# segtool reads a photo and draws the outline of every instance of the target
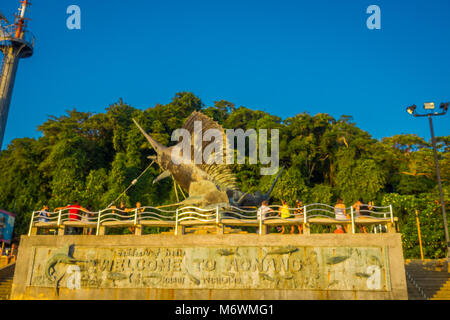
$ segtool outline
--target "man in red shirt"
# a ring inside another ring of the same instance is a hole
[[[79,214],[80,210],[78,210],[83,208],[79,205],[77,200],[74,201],[74,204],[67,206],[68,209],[69,207],[69,221],[75,221],[80,220],[80,216]]]
[[[73,204],[66,207],[69,211],[69,221],[77,221],[81,220],[81,215],[80,210],[89,211],[79,205],[77,200],[75,200]],[[78,235],[82,233],[82,229],[74,227],[68,227],[67,234]]]

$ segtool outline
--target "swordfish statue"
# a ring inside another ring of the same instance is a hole
[[[241,207],[254,206],[259,207],[264,200],[268,200],[283,169],[280,170],[268,192],[264,194],[259,191],[252,193],[245,193],[239,190],[236,182],[236,178],[229,165],[216,163],[209,163],[209,161],[203,161],[199,163],[194,162],[193,157],[187,161],[182,161],[182,157],[177,151],[173,152],[176,147],[181,148],[182,141],[176,145],[169,147],[164,146],[151,137],[138,123],[134,118],[134,122],[158,155],[152,157],[164,171],[152,182],[154,183],[171,176],[190,196],[180,203],[186,206],[190,205],[205,208],[209,208],[217,205],[226,207],[230,205]],[[207,116],[195,110],[189,117],[183,125],[183,129],[190,133],[191,137],[194,135],[194,124],[200,122],[203,132],[209,129],[215,129],[220,131],[223,136],[223,141],[226,141],[224,130],[219,124]],[[202,150],[211,142],[206,142],[201,139]],[[195,144],[191,143],[191,154],[194,155]],[[227,146],[223,143],[224,151]]]

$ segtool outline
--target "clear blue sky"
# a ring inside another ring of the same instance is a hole
[[[177,91],[192,91],[207,105],[212,105],[213,101],[223,99],[254,109],[261,109],[284,118],[306,111],[313,115],[320,112],[337,117],[343,114],[352,115],[357,125],[377,138],[403,133],[415,133],[430,139],[427,119],[415,119],[404,112],[407,106],[413,104],[421,105],[427,101],[450,101],[450,1],[400,0],[293,1],[275,0],[180,1],[58,0],[33,0],[30,28],[37,38],[34,57],[20,61],[3,147],[14,138],[40,136],[36,128],[51,115],[60,116],[73,107],[81,111],[101,112],[121,97],[132,106],[144,109],[159,103],[168,103]],[[82,13],[82,29],[77,31],[66,29],[66,8],[72,4],[80,5]],[[381,30],[368,30],[366,26],[366,9],[371,3],[381,7]],[[450,135],[450,117],[436,118],[435,127],[437,135]],[[0,10],[9,15],[16,12],[18,0],[1,0]]]

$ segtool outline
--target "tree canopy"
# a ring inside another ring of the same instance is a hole
[[[220,123],[224,128],[241,129],[280,129],[280,165],[286,169],[272,194],[274,203],[284,199],[294,206],[294,199],[300,199],[305,203],[318,202],[332,204],[341,197],[348,207],[361,198],[365,202],[373,201],[377,204],[393,203],[396,215],[400,217],[400,231],[405,231],[404,246],[406,256],[417,256],[417,233],[415,229],[415,209],[419,209],[424,227],[424,241],[432,244],[427,256],[434,257],[443,256],[445,247],[440,211],[432,145],[417,135],[398,135],[377,140],[356,126],[351,117],[345,115],[338,119],[326,114],[301,113],[286,119],[258,110],[254,110],[223,100],[216,101],[213,106],[205,106],[199,98],[190,92],[180,92],[166,105],[159,104],[145,110],[133,108],[121,99],[98,114],[68,110],[65,115],[58,117],[52,116],[38,128],[43,135],[36,139],[26,138],[14,139],[0,155],[0,207],[16,213],[15,235],[26,234],[31,213],[46,204],[53,208],[70,204],[76,199],[84,206],[101,209],[113,201],[151,162],[147,157],[155,153],[133,122],[133,117],[157,140],[165,145],[173,144],[170,138],[173,130],[181,127],[188,116],[194,111],[201,111]],[[169,178],[153,185],[152,180],[161,172],[154,164],[122,199],[128,207],[133,207],[138,200],[144,205],[160,205],[177,202],[172,183]],[[259,165],[234,164],[233,168],[242,191],[269,190],[273,177],[260,175]],[[450,136],[438,138],[440,166],[446,201],[450,198],[449,190],[450,178]]]

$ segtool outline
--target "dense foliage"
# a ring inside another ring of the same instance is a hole
[[[415,257],[419,256],[415,212],[419,209],[426,256],[435,258],[444,256],[444,236],[431,144],[416,135],[399,135],[378,141],[356,126],[349,115],[336,119],[327,114],[310,115],[305,112],[284,120],[268,113],[243,107],[236,108],[232,103],[222,100],[207,108],[193,93],[183,92],[175,95],[171,103],[142,110],[133,108],[121,100],[107,108],[105,113],[93,114],[72,110],[62,117],[51,117],[38,128],[43,134],[39,139],[14,139],[6,149],[0,153],[0,207],[16,213],[16,234],[25,234],[32,211],[47,203],[52,208],[69,204],[77,199],[84,207],[89,205],[96,209],[105,208],[151,163],[147,156],[155,154],[132,121],[133,117],[162,144],[169,145],[172,131],[181,127],[187,117],[195,110],[201,110],[227,128],[242,129],[278,128],[280,132],[280,166],[287,168],[272,194],[274,202],[286,198],[292,206],[296,198],[309,202],[334,203],[340,196],[348,206],[361,197],[365,202],[372,201],[379,205],[391,203],[400,219],[399,230],[403,233],[405,256]],[[154,164],[123,198],[129,208],[139,201],[144,205],[161,205],[176,202],[172,180],[166,179],[153,186],[152,181],[160,172]],[[247,165],[233,165],[242,191],[268,190],[273,176],[260,176],[259,166]],[[449,154],[450,137],[438,137],[441,172],[447,202],[449,198],[450,164]]]

